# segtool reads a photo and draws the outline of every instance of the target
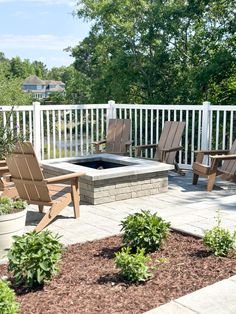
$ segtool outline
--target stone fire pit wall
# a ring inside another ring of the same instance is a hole
[[[79,157],[76,160],[81,159],[83,162],[85,159],[92,160],[98,159],[106,161],[113,161],[125,165],[124,167],[114,168],[101,170],[93,169],[71,163],[74,162],[75,158],[70,159],[52,160],[42,162],[45,177],[50,177],[63,174],[82,171],[87,174],[79,179],[80,185],[80,200],[90,204],[100,204],[150,195],[165,192],[168,190],[168,170],[173,169],[173,166],[149,160],[117,156],[106,154],[100,154],[84,157]]]
[[[96,181],[88,181],[82,178],[80,180],[80,186],[81,200],[85,201],[91,204],[99,204],[122,200],[155,194],[163,192],[167,192],[168,188],[168,182],[167,171],[157,173],[143,174],[124,177],[119,178]]]

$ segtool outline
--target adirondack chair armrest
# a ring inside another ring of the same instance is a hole
[[[195,154],[196,152],[196,162],[202,163],[204,159],[204,157],[205,155],[212,156],[220,154],[226,154],[230,151],[228,150],[197,150],[199,151],[194,151]]]
[[[129,141],[125,143],[125,145],[128,149],[131,144],[132,146],[132,143],[133,142]]]
[[[213,159],[220,160],[232,160],[236,159],[236,154],[231,154],[233,155],[210,155],[209,157]]]
[[[74,173],[58,176],[46,179],[45,180],[47,184],[63,182],[63,181],[67,181],[72,179],[77,178],[81,176],[85,175],[85,173],[80,172]]]
[[[161,149],[161,151],[168,153],[168,152],[172,152],[180,150],[184,149],[183,148],[182,146],[177,146],[179,147],[175,147],[168,149]]]
[[[198,150],[193,152],[197,154],[211,155],[224,154],[226,154],[230,151],[228,150]]]
[[[101,141],[92,142],[91,145],[92,143],[95,147],[95,151],[96,153],[100,153],[101,152],[99,147],[100,147],[101,144],[105,144],[106,142],[106,140],[99,140]]]
[[[101,140],[99,141],[91,142],[91,144],[96,145],[100,145],[106,143],[106,140]]]
[[[155,144],[143,144],[145,145],[141,145],[135,146],[135,157],[140,157],[141,155],[141,153],[142,149],[155,148],[159,145]]]

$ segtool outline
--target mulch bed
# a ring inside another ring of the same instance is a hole
[[[65,252],[60,267],[61,271],[53,280],[41,289],[32,292],[24,293],[17,291],[17,298],[21,305],[20,313],[24,314],[67,313],[104,313],[142,313],[191,292],[236,274],[236,259],[215,257],[206,250],[200,239],[172,232],[161,251],[151,254],[153,260],[160,257],[168,258],[168,263],[161,265],[160,269],[154,271],[154,278],[142,284],[130,284],[122,279],[114,264],[114,253],[120,249],[121,243],[121,236],[115,236],[100,240],[69,246]],[[6,275],[6,266],[0,266],[0,276]]]

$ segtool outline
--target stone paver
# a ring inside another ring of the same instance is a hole
[[[171,301],[171,302],[161,306],[157,308],[155,308],[147,312],[144,313],[147,314],[194,314],[199,313],[183,306],[182,305],[175,302],[176,301]]]
[[[192,314],[196,313],[201,314],[236,314],[236,300],[235,296],[236,290],[236,276],[234,276],[229,279],[221,281],[207,287],[198,290],[185,296],[179,298],[166,304],[145,313],[147,314]]]
[[[175,302],[201,314],[236,314],[236,297],[235,299],[236,291],[236,284],[235,280],[231,280],[227,279],[228,280],[223,280],[214,284],[182,297],[175,300]]]
[[[156,212],[165,219],[170,222],[173,228],[198,236],[202,236],[205,231],[215,225],[216,210],[220,209],[222,225],[232,230],[236,228],[236,185],[228,182],[217,179],[216,188],[210,193],[206,192],[206,181],[201,179],[196,187],[191,184],[192,175],[189,170],[184,178],[172,173],[169,176],[169,191],[165,193],[103,204],[104,205],[91,205],[81,204],[81,218],[76,220],[73,217],[73,209],[67,206],[48,228],[48,229],[63,236],[61,239],[64,244],[69,244],[94,240],[120,233],[120,223],[127,215],[144,209],[152,212]],[[212,314],[225,314],[236,313],[236,277],[232,277],[178,299],[149,312],[151,314],[158,313],[179,314],[203,313]],[[42,216],[37,210],[36,206],[30,206],[27,216],[27,221],[26,230],[32,230]]]

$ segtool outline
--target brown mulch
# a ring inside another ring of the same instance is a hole
[[[151,254],[153,260],[160,257],[168,258],[168,263],[162,265],[160,269],[154,271],[154,278],[142,284],[130,284],[122,279],[114,264],[114,253],[120,249],[121,243],[121,236],[115,236],[96,241],[69,246],[65,252],[60,266],[61,271],[51,282],[45,285],[43,289],[21,294],[18,293],[17,299],[21,304],[20,314],[72,313],[104,313],[141,313],[201,288],[236,274],[236,259],[230,258],[215,257],[206,250],[200,239],[172,232],[161,251]],[[6,274],[6,266],[0,266],[0,276]]]

